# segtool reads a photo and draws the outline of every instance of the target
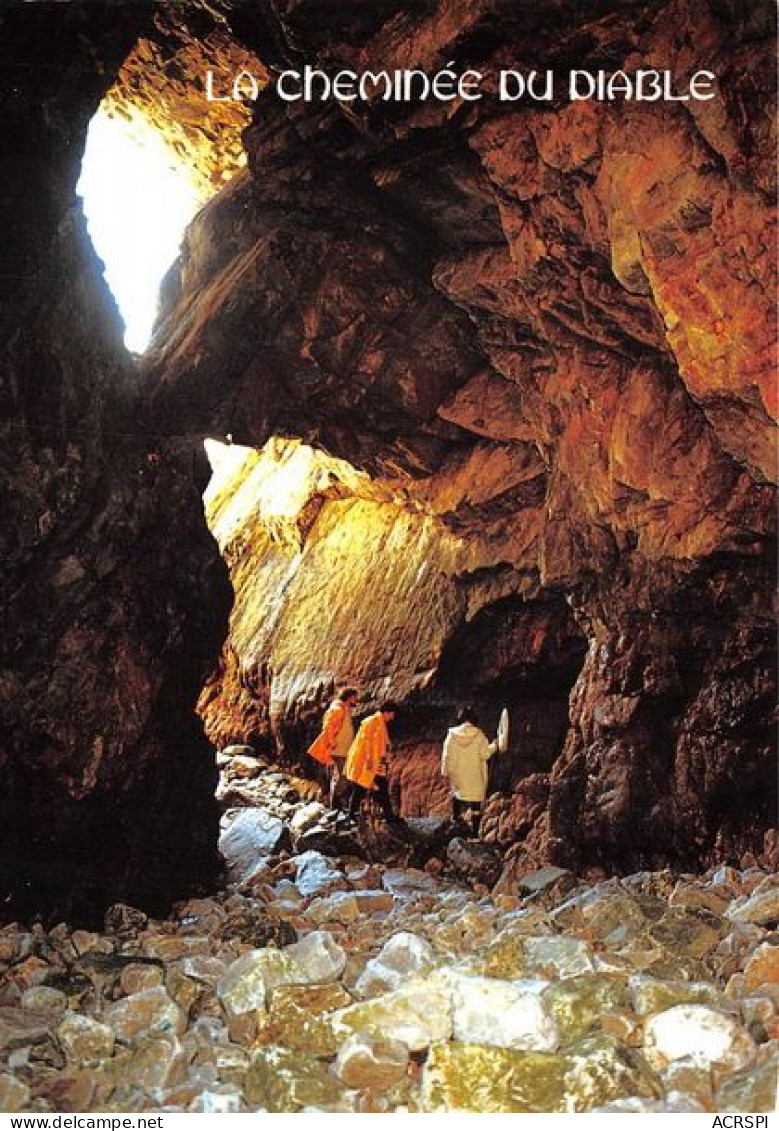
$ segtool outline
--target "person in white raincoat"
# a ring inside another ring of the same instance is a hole
[[[453,814],[455,821],[466,818],[475,833],[478,826],[482,806],[486,797],[489,759],[497,749],[497,742],[490,743],[483,731],[478,727],[476,713],[471,709],[461,711],[457,725],[449,729],[444,743],[441,767],[442,776],[448,778],[453,797]]]

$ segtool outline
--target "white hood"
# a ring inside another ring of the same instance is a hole
[[[466,752],[470,749],[475,749],[484,743],[485,737],[481,729],[469,722],[448,729],[448,738],[454,748],[459,752]]]

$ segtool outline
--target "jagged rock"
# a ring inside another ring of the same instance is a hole
[[[383,1091],[402,1079],[406,1073],[409,1059],[409,1050],[401,1041],[376,1038],[364,1033],[354,1033],[340,1048],[333,1067],[336,1074],[348,1087],[364,1090]]]
[[[604,1020],[604,1015],[621,1008],[627,1002],[624,982],[621,977],[599,974],[583,974],[554,982],[545,988],[542,995],[543,1004],[555,1022],[562,1046],[585,1036]]]
[[[516,889],[520,892],[526,894],[536,894],[553,888],[557,894],[564,894],[565,887],[573,885],[575,881],[572,873],[565,869],[550,866],[532,872],[517,876],[516,881]]]
[[[161,1033],[182,1033],[185,1027],[185,1018],[183,1013],[170,997],[162,985],[126,997],[107,1006],[103,1014],[104,1021],[113,1031],[117,1038],[127,1041],[146,1034]]]
[[[259,1026],[258,1034],[263,1043],[277,1044],[319,1058],[333,1057],[343,1039],[337,1034],[332,1015],[351,1004],[353,997],[339,984],[297,986],[280,986],[270,992],[267,1014]]]
[[[346,964],[347,955],[343,949],[327,931],[312,931],[296,943],[286,948],[284,953],[291,958],[300,971],[303,980],[314,983],[335,981],[341,975]]]
[[[245,1094],[248,1103],[254,1107],[260,1107],[270,1112],[285,1113],[299,1112],[308,1108],[323,1110],[351,1110],[347,1108],[334,1106],[345,1102],[346,1094],[340,1082],[320,1063],[312,1058],[280,1048],[260,1049],[253,1057],[251,1065],[246,1074]]]
[[[649,1018],[646,1027],[646,1051],[651,1064],[661,1068],[670,1062],[684,1057],[701,1066],[711,1065],[734,1072],[753,1063],[756,1053],[755,1043],[747,1032],[732,1017],[703,1005],[675,1005]]]
[[[434,965],[435,955],[431,946],[427,941],[409,932],[399,932],[388,939],[377,956],[369,961],[356,984],[357,993],[361,996],[367,997],[402,988],[403,983],[410,977],[418,974]]]
[[[144,930],[148,923],[148,917],[142,910],[120,903],[112,905],[105,913],[105,929],[107,934],[114,934],[122,937],[126,936],[130,937],[134,934]]]
[[[753,990],[768,984],[779,984],[779,944],[766,942],[757,947],[750,957],[743,971],[745,991]]]
[[[774,926],[779,925],[779,885],[760,891],[756,891],[745,899],[737,900],[729,906],[727,913],[728,918],[761,926]]]
[[[424,1112],[472,1112],[476,1105],[480,1113],[513,1112],[562,1112],[566,1110],[565,1095],[565,1078],[571,1064],[565,1057],[544,1052],[522,1052],[490,1046],[470,1045],[452,1042],[433,1044],[422,1073],[422,1098]]]
[[[0,1073],[0,1111],[7,1113],[12,1113],[26,1110],[29,1101],[30,1093],[29,1087],[9,1073]]]
[[[565,1092],[568,1109],[579,1112],[591,1110],[618,1099],[626,1094],[649,1099],[659,1098],[659,1089],[648,1066],[613,1038],[605,1034],[599,1034],[586,1037],[567,1047],[565,1051],[571,1063],[565,1079]]]
[[[298,837],[309,829],[316,825],[327,811],[326,807],[321,802],[313,801],[298,809],[292,819],[289,826],[294,837]]]
[[[463,976],[455,979],[452,984],[453,1039],[465,1043],[479,1045],[493,1045],[505,1048],[554,1052],[558,1046],[559,1036],[555,1021],[545,1007],[541,995],[546,982],[509,982],[495,979]]]
[[[265,810],[252,808],[241,811],[219,837],[219,849],[225,858],[230,876],[234,879],[248,879],[264,859],[282,850],[292,848],[288,828],[277,818],[272,816]]]
[[[457,837],[450,841],[447,847],[447,860],[457,875],[471,883],[479,882],[491,887],[495,882],[501,870],[501,860],[499,852],[494,846],[478,841],[472,841]]]
[[[229,774],[240,779],[249,779],[256,778],[263,768],[265,768],[265,763],[261,760],[249,755],[243,754],[235,754],[231,756],[229,764]]]
[[[70,1013],[63,1018],[56,1030],[57,1038],[69,1064],[79,1067],[87,1067],[96,1065],[112,1055],[115,1041],[115,1034],[113,1029],[107,1025],[76,1013]]]
[[[61,1016],[68,1007],[68,996],[61,991],[45,985],[32,987],[23,993],[20,1000],[21,1009],[41,1014],[48,1014],[54,1018]]]
[[[733,1074],[721,1083],[716,1091],[715,1108],[718,1112],[774,1112],[776,1104],[777,1075],[779,1071],[779,1062],[776,1058],[761,1065]]]
[[[642,1016],[659,1013],[676,1005],[689,1004],[707,1005],[716,1008],[723,1008],[726,1003],[723,995],[713,985],[704,982],[700,983],[662,980],[645,975],[632,975],[628,981],[627,987],[629,997],[636,1012]]]
[[[277,986],[307,980],[295,959],[289,952],[269,949],[255,949],[247,952],[230,965],[224,975],[217,984],[217,994],[228,1013],[235,1016],[264,1010],[267,992]]]
[[[48,1037],[51,1020],[49,1013],[36,1013],[12,1006],[0,1006],[0,1051],[41,1043]]]
[[[451,1035],[452,1023],[450,996],[446,985],[434,974],[424,978],[409,978],[399,990],[348,1007],[335,1013],[332,1019],[337,1031],[346,1036],[351,1033],[363,1031],[373,1036],[395,1039],[405,1044],[413,1051],[424,1049],[435,1041],[447,1039]]]
[[[343,886],[344,880],[342,873],[337,870],[327,858],[317,851],[310,850],[298,855],[295,859],[297,869],[295,883],[300,893],[305,896],[324,893],[335,887]]]

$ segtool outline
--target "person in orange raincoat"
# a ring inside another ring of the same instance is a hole
[[[307,752],[317,761],[326,766],[331,767],[330,790],[330,804],[335,805],[338,787],[343,778],[344,764],[354,738],[353,712],[357,704],[358,692],[353,688],[343,688],[332,702],[325,713],[321,732]]]
[[[345,774],[348,784],[347,810],[351,819],[356,820],[360,805],[369,792],[374,792],[387,822],[393,824],[400,823],[393,812],[388,789],[386,759],[389,738],[387,724],[394,719],[398,708],[393,702],[384,702],[378,711],[363,721],[346,759]]]

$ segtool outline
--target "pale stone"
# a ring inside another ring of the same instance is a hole
[[[20,1112],[26,1109],[30,1098],[30,1090],[26,1084],[7,1073],[0,1073],[0,1112],[7,1113],[13,1113]]]
[[[630,977],[627,984],[630,999],[636,1012],[642,1016],[662,1012],[676,1005],[687,1004],[700,1004],[722,1009],[726,1007],[727,999],[709,982],[687,982],[672,980],[662,980],[646,975],[638,974]]]
[[[774,1113],[778,1107],[777,1082],[779,1078],[779,1059],[775,1058],[730,1076],[721,1083],[716,1092],[715,1101],[715,1110],[719,1112]]]
[[[236,881],[248,880],[263,861],[289,843],[289,834],[283,822],[261,808],[248,808],[240,811],[219,839],[219,849],[226,861],[230,877]]]
[[[299,892],[305,896],[320,894],[326,892],[335,887],[344,886],[344,877],[324,855],[314,850],[310,850],[295,857],[297,871],[295,880],[295,884]]]
[[[453,1039],[466,1043],[524,1050],[553,1051],[558,1047],[559,1035],[555,1021],[545,1007],[538,991],[546,985],[529,987],[523,984],[488,978],[463,976],[455,977],[452,984]]]
[[[187,1110],[191,1113],[218,1114],[239,1113],[242,1109],[242,1099],[241,1092],[233,1087],[224,1086],[216,1089],[205,1089],[192,1100]]]
[[[267,991],[278,985],[305,982],[306,978],[293,957],[286,952],[264,948],[248,951],[230,965],[217,985],[217,995],[229,1014],[235,1017],[264,1009]]]
[[[398,1040],[404,1043],[413,1051],[422,1050],[435,1041],[448,1039],[452,1029],[450,993],[445,981],[434,973],[425,978],[411,979],[399,990],[348,1007],[335,1013],[332,1019],[337,1031],[345,1034],[363,1030],[375,1036]]]
[[[369,960],[363,973],[357,981],[356,988],[358,995],[366,997],[401,988],[404,982],[411,976],[431,967],[435,962],[435,954],[429,943],[422,938],[410,932],[402,931],[391,936],[374,959]]]
[[[525,937],[523,945],[526,975],[532,977],[551,978],[567,978],[592,972],[594,968],[592,946],[576,938],[554,937]]]
[[[327,811],[324,805],[319,802],[313,801],[303,806],[296,811],[290,822],[290,830],[294,835],[298,835],[317,824],[321,818]]]
[[[312,931],[296,943],[285,948],[283,953],[293,960],[301,972],[301,979],[310,983],[330,982],[338,979],[345,968],[347,957],[346,953],[338,944],[328,931]]]
[[[359,916],[359,908],[354,892],[338,892],[331,895],[316,899],[308,907],[306,911],[307,918],[317,923],[323,923],[334,922],[348,924],[356,922]]]
[[[409,1058],[409,1051],[406,1045],[396,1040],[379,1038],[367,1033],[358,1032],[349,1037],[340,1049],[332,1069],[347,1086],[359,1089],[383,1090],[400,1081],[406,1074]]]
[[[567,870],[553,866],[549,866],[530,873],[520,875],[515,882],[519,891],[528,894],[536,894],[555,886],[559,886],[561,882],[569,882],[574,880],[573,874]]]
[[[766,942],[757,947],[748,960],[743,971],[744,979],[744,987],[746,991],[753,990],[765,984],[779,984],[779,945]]]
[[[571,1064],[565,1078],[566,1109],[578,1112],[585,1112],[619,1098],[626,1094],[651,1099],[657,1098],[659,1091],[654,1083],[648,1066],[639,1064],[635,1055],[624,1049],[616,1039],[605,1034],[597,1034],[583,1039],[566,1048],[565,1053]]]
[[[68,1006],[68,998],[63,992],[45,985],[30,988],[23,993],[20,1000],[21,1008],[39,1013],[46,1013],[53,1017],[57,1017],[64,1013]]]
[[[728,907],[727,917],[733,920],[738,920],[762,926],[769,926],[779,923],[779,887],[770,887],[763,890],[757,890],[747,898],[735,901]]]
[[[57,1039],[69,1064],[79,1067],[95,1066],[112,1055],[115,1042],[115,1033],[109,1026],[77,1013],[70,1013],[63,1018],[56,1031]]]
[[[670,1063],[658,1073],[666,1094],[674,1092],[688,1096],[697,1102],[705,1110],[713,1110],[714,1102],[712,1076],[710,1068],[698,1066],[691,1058],[686,1057]]]
[[[130,995],[162,985],[164,978],[163,968],[156,966],[133,963],[123,968],[120,975],[120,985],[124,995]]]
[[[184,1014],[161,985],[129,996],[107,1006],[103,1015],[104,1020],[111,1028],[117,1037],[128,1041],[148,1033],[183,1033],[186,1024]]]
[[[703,1005],[689,1004],[675,1006],[651,1017],[646,1024],[646,1052],[654,1068],[662,1068],[672,1061],[686,1057],[699,1067],[716,1066],[729,1071],[736,1071],[754,1062],[756,1052],[755,1043],[743,1027],[731,1017]]]

